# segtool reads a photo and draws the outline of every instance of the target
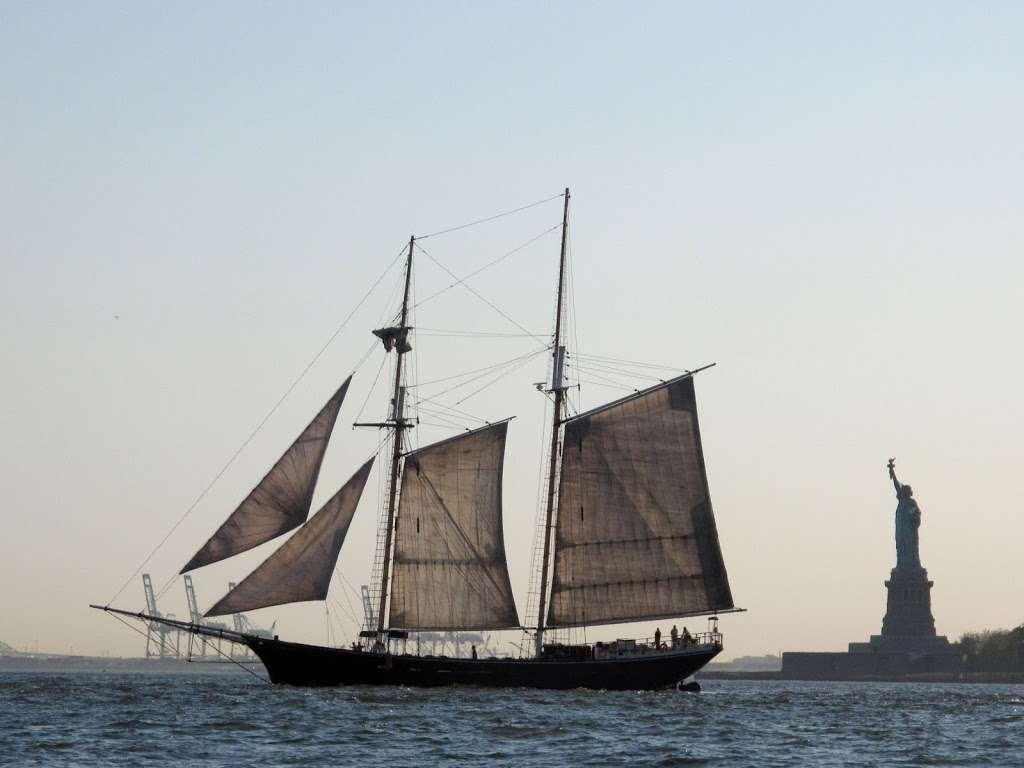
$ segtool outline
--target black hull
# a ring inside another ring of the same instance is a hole
[[[470,659],[441,657],[379,654],[271,640],[246,638],[248,644],[263,662],[273,683],[302,686],[382,685],[431,687],[453,685],[555,689],[651,690],[672,688],[697,671],[721,651],[721,646],[702,646],[604,660],[564,660]]]

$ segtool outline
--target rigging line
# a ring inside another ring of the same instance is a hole
[[[445,423],[448,429],[464,429],[466,428],[465,424],[454,421],[454,420],[439,413],[435,412],[424,411],[426,419],[437,419]],[[423,417],[419,417],[418,424],[431,425],[430,422],[423,421]]]
[[[431,412],[426,414],[424,418],[429,419],[439,420],[444,423],[449,430],[456,430],[460,432],[469,432],[480,427],[478,425],[465,421],[460,422],[435,412]],[[418,422],[430,426],[432,423],[425,421]]]
[[[342,638],[347,635],[342,618],[335,613],[332,617],[335,623],[334,633],[335,647],[342,647]]]
[[[514,334],[506,332],[476,331],[470,330],[448,329],[417,327],[414,329],[418,333],[428,332],[433,333],[438,333],[460,335],[500,335],[504,336],[508,335],[519,336],[547,336],[547,334],[539,334],[535,333],[529,334]]]
[[[343,588],[342,593],[346,600],[347,605],[343,605],[334,595],[330,595],[330,599],[340,608],[344,610],[348,615],[357,625],[361,623],[357,618],[348,599],[348,597]],[[336,566],[334,572],[334,576],[336,577],[340,575]]]
[[[362,595],[356,591],[354,587],[339,569],[335,568],[335,573],[344,583],[353,594],[359,601],[359,605],[362,606]],[[357,630],[362,627],[365,620],[365,618],[358,618],[353,608],[353,619]],[[342,590],[347,604],[352,606],[347,593]]]
[[[435,423],[427,421],[420,420],[418,423],[423,426],[426,426],[449,430],[454,429],[465,429],[464,425],[443,424]]]
[[[361,599],[361,593],[355,589],[354,585],[348,580],[344,573],[336,569],[336,573],[341,577],[345,584],[357,598]]]
[[[682,373],[688,373],[691,369],[679,368],[670,366],[626,360],[612,357],[585,354],[578,351],[573,355],[578,358],[622,364],[646,368],[657,369]]]
[[[332,621],[329,604],[325,601],[324,608],[325,606],[326,632],[326,644],[328,647],[332,647],[332,629],[331,625]]]
[[[488,421],[470,413],[439,402],[432,402],[431,405],[454,413],[465,418],[485,424],[489,423]],[[421,405],[418,399],[416,402],[417,406]]]
[[[459,420],[451,414],[436,410],[421,407],[418,409],[431,418],[437,418],[449,422],[454,426],[461,428],[465,426],[466,419]]]
[[[457,401],[455,404],[459,405],[483,391],[507,376],[525,366],[531,360],[527,359],[503,372],[486,384]]]
[[[504,366],[512,362],[526,358],[538,354],[535,352],[530,352],[507,360],[487,366],[440,378],[418,383],[415,387],[419,388],[460,378],[483,372],[488,372]]]
[[[386,300],[376,322],[377,327],[383,326],[391,317],[397,321],[397,312],[389,309],[394,306],[395,300],[404,283],[404,276],[401,270],[399,271]],[[407,250],[407,244],[399,254],[400,258]]]
[[[253,670],[234,659],[226,655],[216,646],[212,642],[208,642],[206,638],[201,638],[201,641],[212,648],[220,655],[232,663],[249,673],[262,682],[270,684],[270,680],[261,676]],[[142,636],[147,636],[139,628],[129,623],[122,617],[112,613],[111,615],[123,624]],[[179,629],[178,631],[184,631]]]
[[[575,294],[574,257],[572,233],[574,231],[569,227],[567,234],[569,256],[568,260],[569,274],[569,285],[570,313],[574,344],[574,351],[579,349],[578,330],[579,326],[576,307]],[[582,410],[583,400],[582,392],[578,387],[578,407],[577,411]]]
[[[418,285],[418,274],[414,273],[412,283],[412,295],[411,297],[413,304],[410,314],[411,319],[414,324],[418,321],[419,314],[416,308],[416,301]],[[413,352],[412,369],[413,379],[411,383],[414,385],[419,381],[419,370],[420,354],[418,349],[414,349]],[[409,442],[414,442],[416,447],[419,448],[419,436],[417,435]],[[418,337],[418,332],[413,331],[413,335],[417,340],[417,348],[419,347]],[[409,381],[407,376],[406,384],[408,393]],[[418,419],[418,413],[414,414]]]
[[[115,614],[109,614],[120,622],[131,629],[133,631],[148,639],[149,635],[138,628],[121,617]],[[158,647],[163,651],[166,651],[169,655],[172,650],[168,642],[167,644],[162,638]]]
[[[546,338],[547,334],[533,334],[513,333],[491,332],[460,332],[450,331],[446,332],[430,331],[425,331],[419,328],[417,332],[419,336],[434,337],[461,338],[467,339],[518,338]]]
[[[654,375],[652,372],[642,372],[619,368],[591,362],[587,362],[585,366],[585,370],[590,371],[595,370],[608,374],[619,375],[647,380],[664,382],[667,379],[663,376]],[[672,379],[672,376],[667,377]]]
[[[471,432],[477,425],[465,422],[456,422],[437,413],[427,413],[417,421],[417,425],[439,427],[443,426],[447,430],[461,432]],[[430,421],[424,419],[440,420],[440,424]]]
[[[408,313],[407,324],[414,329],[410,332],[415,343],[411,353],[411,360],[403,372],[403,384],[407,395],[410,382],[413,386],[419,379],[419,363],[421,350],[419,341],[420,335],[417,328],[418,314],[415,310],[418,281],[418,272],[414,271],[411,275],[411,290],[409,298],[411,305]],[[419,437],[418,430],[411,430],[408,439],[409,444],[419,448]],[[418,421],[418,415],[414,406],[409,409],[410,417]],[[399,414],[404,418],[405,414]]]
[[[601,371],[607,374],[621,375],[630,378],[637,378],[646,380],[663,381],[667,378],[672,378],[678,374],[670,372],[659,372],[655,369],[634,369],[622,368],[595,361],[587,360],[576,357],[567,366],[574,367],[581,372],[590,371]]]
[[[531,332],[483,296],[466,282],[460,281],[461,285],[511,323],[528,335],[532,335]],[[454,279],[458,280],[458,277],[431,254],[416,243],[416,247],[433,261]]]
[[[366,353],[360,358],[355,367],[357,371],[362,365],[370,356],[374,350],[380,342],[375,339],[368,348]]]
[[[561,228],[561,223],[559,223],[532,238],[461,278],[455,282],[437,291],[414,305],[414,308],[426,303],[456,286],[478,275],[484,271],[533,244],[547,235]]]
[[[340,616],[336,611],[331,614],[333,622],[332,626],[334,639],[334,647],[338,648],[343,647],[344,641],[348,634],[345,627],[344,617]]]
[[[424,235],[415,236],[417,240],[421,240],[446,234],[481,224],[496,220],[500,218],[524,211],[554,200],[564,198],[564,192],[559,194],[525,205],[484,218],[473,221]]]
[[[334,630],[336,647],[340,645],[339,639],[345,634],[345,629],[343,621],[346,617],[341,615],[343,613],[347,614],[348,619],[356,622],[358,627],[362,623],[355,619],[350,610],[346,610],[345,606],[331,595],[330,602],[334,605],[336,610],[332,616],[336,625]]]
[[[625,385],[611,377],[594,371],[588,367],[586,370],[585,375],[592,376],[612,384],[634,391],[640,391],[636,388],[631,386]]]
[[[454,385],[445,390],[420,399],[419,403],[428,402],[436,403],[437,399],[448,393],[461,388],[481,379],[492,373],[517,363],[524,363],[539,355],[548,351],[550,347],[546,347],[542,349],[516,358],[513,358],[499,365],[494,366],[482,373],[460,383]]]
[[[494,366],[487,369],[483,372],[459,383],[455,384],[440,392],[423,397],[417,402],[422,403],[431,403],[438,404],[438,398],[475,382],[518,362],[531,358],[524,356],[523,357],[515,358],[500,365]],[[539,350],[530,357],[540,354]]]
[[[366,407],[378,383],[384,367],[388,360],[388,356],[385,354],[382,359],[380,365],[365,399],[359,411],[356,416],[355,421],[359,422]]]
[[[585,384],[598,386],[631,392],[638,392],[635,388],[620,384],[615,384],[579,379],[580,383],[585,383]]]
[[[200,493],[172,527],[107,603],[108,607],[127,587],[148,563],[155,554],[195,509],[220,479],[298,385],[369,297],[402,255],[404,247],[381,274],[364,295],[280,397],[205,488]],[[178,574],[174,574],[161,591],[161,595]]]
[[[617,368],[588,361],[585,367],[587,371],[600,371],[605,373],[658,381],[665,381],[662,377],[656,376],[648,372],[644,373]],[[566,363],[566,367],[574,367],[573,364]],[[575,365],[579,365],[578,361]]]

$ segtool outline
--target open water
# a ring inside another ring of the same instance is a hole
[[[0,675],[0,766],[385,766],[397,768],[442,765],[491,766],[696,766],[1024,766],[1024,686],[810,683],[706,681],[704,693],[541,692],[529,690],[355,688],[315,690],[274,687],[243,675],[59,674],[17,673]]]

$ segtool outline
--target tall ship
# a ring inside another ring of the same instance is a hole
[[[390,325],[372,331],[393,361],[387,419],[353,424],[383,431],[379,448],[315,514],[309,515],[325,451],[349,391],[350,375],[242,502],[181,569],[182,575],[243,553],[292,531],[282,545],[205,613],[206,617],[231,615],[291,603],[326,600],[334,571],[373,465],[379,463],[386,477],[380,513],[379,547],[366,622],[357,641],[342,647],[301,643],[198,621],[184,621],[97,604],[94,608],[195,635],[243,644],[259,657],[273,683],[307,686],[368,685],[433,686],[459,684],[499,687],[642,690],[676,687],[723,650],[717,615],[735,610],[711,504],[698,418],[693,370],[591,409],[572,413],[567,406],[566,263],[570,193],[564,190],[554,327],[545,349],[550,361],[550,379],[539,386],[552,404],[536,547],[529,623],[520,621],[508,569],[503,529],[502,486],[509,417],[417,447],[409,437],[416,424],[407,407],[410,352],[418,330],[409,321],[417,237],[411,237],[405,250],[402,301]],[[519,630],[525,638],[518,657],[484,658],[421,654],[416,639],[421,633],[498,631]],[[708,631],[602,642],[580,642],[582,628],[708,616]]]

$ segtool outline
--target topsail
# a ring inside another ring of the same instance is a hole
[[[507,420],[411,452],[405,459],[395,543],[394,568],[389,614],[391,627],[415,630],[501,629],[519,626],[507,568],[503,537],[501,495]]]
[[[182,569],[182,573],[222,560],[253,548],[301,525],[308,516],[317,479],[326,447],[351,380],[350,376],[260,482],[206,543]]]
[[[555,540],[554,571],[547,622],[549,626],[595,625],[705,613],[733,607],[707,486],[692,376],[687,375],[569,420],[565,427]]]

